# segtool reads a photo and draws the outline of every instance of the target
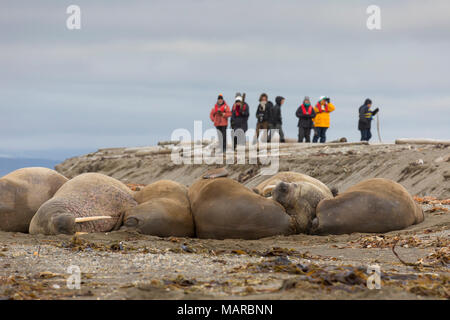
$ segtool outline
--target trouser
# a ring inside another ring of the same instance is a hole
[[[305,140],[305,142],[311,142],[310,137],[311,128],[307,127],[301,127],[300,125],[299,129],[298,138],[298,142],[303,142],[304,138]]]
[[[222,140],[222,149],[224,153],[226,151],[227,143],[227,136],[226,132],[227,130],[227,126],[217,126],[216,128],[218,132],[218,134],[219,144]]]
[[[233,130],[233,147],[235,151],[239,142],[240,144],[245,146],[246,136],[245,138],[245,133],[244,129],[240,128],[237,128]],[[238,139],[239,135],[241,136],[240,139]]]
[[[360,130],[361,132],[361,141],[368,141],[370,140],[372,136],[370,127],[369,129],[364,129]]]
[[[268,142],[270,142],[272,137],[272,130],[279,130],[280,142],[282,143],[286,142],[285,141],[284,133],[282,129],[282,124],[280,123],[276,124],[269,124],[269,131]]]
[[[266,121],[262,121],[264,122],[258,122],[256,128],[256,136],[258,139],[260,131],[260,130],[264,130],[262,129],[268,130],[269,128],[269,123]]]
[[[328,128],[326,127],[315,127],[315,133],[313,138],[313,142],[315,143],[319,142],[318,141],[320,137],[320,143],[325,143],[326,141],[326,132]]]

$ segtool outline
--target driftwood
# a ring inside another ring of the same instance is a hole
[[[160,146],[175,145],[179,145],[181,141],[159,141],[157,145]]]
[[[346,143],[348,142],[347,138],[343,137],[341,138],[336,140],[330,141],[328,142],[331,143]]]
[[[169,154],[173,151],[170,149],[158,149],[156,150],[142,150],[135,153],[135,156],[138,157],[142,157],[152,155],[158,155]]]
[[[190,155],[194,156],[196,147],[193,143],[178,143],[177,146],[175,141],[167,141],[165,142],[159,142],[158,146],[119,148],[111,148],[99,149],[98,154],[94,153],[89,155],[86,160],[90,161],[94,160],[111,159],[116,159],[128,156],[144,157],[154,155],[164,155],[183,150],[184,148],[191,149],[192,154]],[[300,143],[294,142],[282,143],[278,144],[279,156],[288,155],[294,152],[300,152],[303,150],[311,148],[323,148],[327,147],[334,148],[345,146],[364,145],[368,145],[368,142],[339,142],[333,141],[326,143]],[[257,146],[252,147],[262,150],[266,149],[269,153],[269,155],[274,156],[270,143],[266,144],[262,143]],[[212,146],[211,141],[203,141],[199,144],[207,148]],[[250,154],[247,144],[246,152],[246,156]]]
[[[364,145],[369,145],[369,143],[365,141],[360,141],[362,142],[347,142],[343,143],[339,142],[340,143],[335,142],[325,143],[315,143],[307,146],[310,148],[331,147],[329,148],[332,148],[345,146]]]
[[[450,140],[445,140],[425,139],[421,139],[405,138],[401,138],[403,139],[398,139],[394,142],[397,144],[422,144],[441,145],[450,145]]]
[[[365,141],[357,142],[336,142],[332,141],[334,142],[320,143],[297,143],[299,142],[293,143],[280,143],[279,146],[279,150],[290,149],[298,149],[317,148],[332,147],[330,148],[346,146],[363,145],[369,145],[369,143]],[[267,144],[260,144],[260,148],[264,148]],[[270,149],[270,143],[268,143],[266,148]]]

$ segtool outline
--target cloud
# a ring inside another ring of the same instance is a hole
[[[325,94],[331,96],[337,107],[329,133],[330,138],[346,136],[354,140],[359,139],[356,110],[366,97],[371,97],[381,109],[383,137],[390,141],[402,136],[450,139],[448,121],[450,114],[449,73],[450,25],[448,1],[433,1],[433,5],[422,1],[377,1],[382,13],[382,31],[369,31],[366,27],[366,9],[371,1],[322,2],[276,1],[127,1],[76,1],[82,11],[82,31],[69,31],[65,28],[66,8],[72,1],[19,1],[2,1],[0,9],[0,116],[5,120],[0,127],[0,152],[10,154],[9,150],[67,149],[80,150],[111,146],[125,146],[152,144],[169,138],[172,130],[182,127],[191,129],[195,120],[203,120],[205,128],[210,127],[209,112],[220,91],[230,100],[236,91],[246,91],[251,110],[250,127],[255,125],[254,113],[259,94],[265,90],[273,101],[276,95],[286,96],[286,103],[283,112],[285,130],[291,138],[297,135],[295,111],[305,94],[315,98]]]

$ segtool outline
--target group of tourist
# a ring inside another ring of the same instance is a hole
[[[330,102],[330,98],[322,95],[313,107],[310,97],[306,96],[303,100],[302,104],[298,107],[295,114],[298,119],[298,142],[311,142],[311,131],[315,132],[312,139],[313,143],[325,143],[327,130],[330,126],[330,113],[335,110],[335,106]],[[231,127],[235,132],[240,129],[245,133],[248,128],[249,106],[245,100],[245,94],[236,93],[234,103],[231,108],[227,104],[222,94],[218,95],[217,102],[210,112],[210,118],[214,125],[218,129],[219,138],[222,142],[223,149],[225,152],[227,143],[226,134],[229,118]],[[256,112],[257,123],[256,128],[256,138],[259,138],[261,130],[268,130],[267,141],[270,142],[272,138],[274,130],[278,130],[280,143],[285,143],[285,138],[282,126],[282,117],[281,108],[285,102],[285,98],[281,96],[276,96],[274,105],[269,99],[267,93],[262,93],[259,98],[259,103]],[[361,132],[361,141],[369,141],[371,137],[371,121],[380,109],[371,110],[372,102],[370,99],[366,99],[364,103],[359,109],[359,119],[358,128]],[[235,149],[237,144],[237,138],[234,134],[233,144]]]

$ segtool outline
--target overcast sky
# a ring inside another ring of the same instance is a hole
[[[220,92],[231,106],[235,91],[246,92],[251,114],[249,126],[254,127],[256,123],[255,113],[259,94],[266,91],[273,102],[277,94],[287,98],[282,113],[286,136],[297,138],[297,119],[294,114],[305,95],[311,96],[315,103],[320,95],[330,96],[336,107],[328,134],[329,140],[346,136],[350,140],[360,140],[357,128],[357,109],[368,96],[380,110],[382,138],[387,142],[402,137],[416,137],[450,139],[450,1],[298,1],[238,0],[103,1],[71,0],[37,1],[1,0],[0,8],[0,155],[21,155],[60,159],[105,147],[153,145],[160,140],[168,140],[173,130],[179,128],[193,129],[193,120],[204,120],[204,130],[213,127],[208,115]],[[69,31],[66,27],[66,9],[71,3],[81,6],[82,30]],[[369,31],[366,26],[367,8],[371,3],[381,8],[381,30]]]

